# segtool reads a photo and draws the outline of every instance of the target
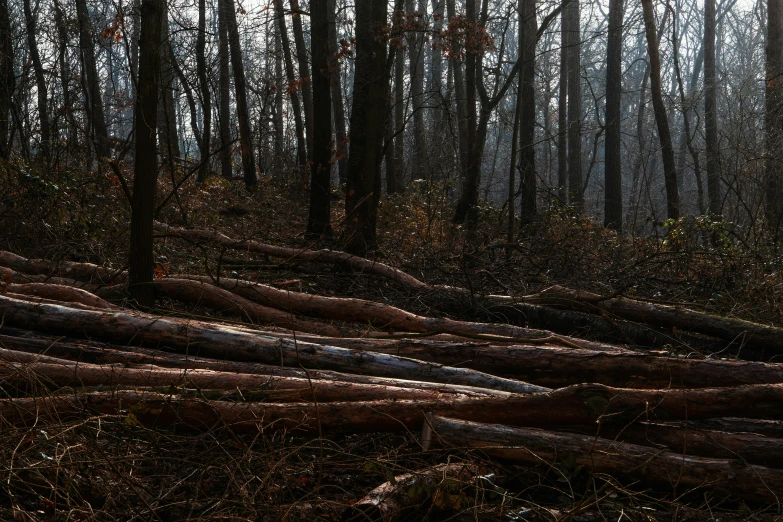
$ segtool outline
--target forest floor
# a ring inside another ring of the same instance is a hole
[[[624,478],[593,473],[565,458],[557,464],[521,465],[486,457],[480,450],[445,448],[422,451],[417,434],[356,434],[318,438],[289,432],[241,434],[223,426],[202,434],[145,428],[121,414],[55,422],[42,420],[33,427],[0,426],[0,520],[343,520],[351,517],[348,508],[374,488],[398,475],[448,462],[464,462],[486,471],[472,485],[454,484],[405,514],[404,520],[780,520],[781,505],[751,504],[684,487],[656,488]],[[429,283],[468,288],[472,294],[529,295],[556,284],[609,296],[621,295],[779,326],[783,325],[783,255],[772,247],[758,246],[751,240],[754,231],[732,232],[727,224],[683,220],[667,229],[636,231],[620,236],[563,208],[545,209],[536,222],[516,231],[513,245],[506,242],[506,217],[499,209],[483,208],[479,229],[471,232],[451,223],[443,185],[411,188],[405,195],[383,198],[378,221],[380,248],[376,258]],[[130,210],[118,179],[111,173],[101,176],[69,170],[38,173],[27,167],[13,166],[0,174],[0,248],[30,258],[89,262],[119,270],[126,267]],[[200,186],[186,183],[161,209],[159,220],[172,225],[219,231],[231,237],[302,248],[339,248],[343,202],[335,192],[333,215],[337,239],[334,243],[304,241],[307,194],[300,179],[277,183],[264,178],[255,194],[247,193],[241,183],[214,178]],[[460,320],[485,320],[469,302],[445,303],[436,311],[426,299],[393,283],[335,267],[281,261],[162,236],[156,239],[155,255],[165,256],[169,273],[237,277],[292,290],[328,296],[355,297],[386,303],[422,315],[448,315]],[[156,312],[200,319],[224,319],[209,309],[162,299]],[[339,324],[360,336],[368,329],[358,325]],[[160,181],[161,198],[171,190],[171,182]],[[32,390],[41,384],[39,375],[29,375]],[[573,332],[589,340],[591,331]],[[714,246],[703,246],[711,236]]]

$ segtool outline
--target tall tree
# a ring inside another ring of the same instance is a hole
[[[222,11],[226,17],[231,63],[233,71],[236,103],[236,109],[239,126],[239,134],[240,148],[243,167],[243,175],[246,188],[251,189],[257,184],[257,176],[252,144],[249,110],[247,99],[245,74],[235,9],[233,0],[220,0],[224,6]]]
[[[170,39],[170,35],[168,11],[168,5],[165,5],[161,33],[162,44],[161,55],[161,86],[162,92],[161,101],[158,105],[158,127],[160,154],[172,170],[181,157],[177,130],[175,88],[174,82],[175,74],[175,59]]]
[[[14,57],[11,21],[7,0],[0,0],[0,158],[8,160],[11,150],[9,140],[9,133],[11,126],[10,116],[13,93],[15,89],[14,66]]]
[[[405,110],[404,99],[404,54],[401,49],[398,49],[395,55],[394,72],[394,98],[393,103],[394,109],[393,113],[394,119],[394,139],[393,150],[395,169],[390,179],[388,179],[387,188],[388,193],[402,192],[405,184],[403,180],[405,171],[404,164],[404,135],[405,121],[404,114]],[[397,16],[404,16],[400,12]],[[387,178],[389,177],[389,172],[387,172]]]
[[[275,169],[277,173],[281,173],[285,163],[285,139],[283,113],[283,109],[284,103],[283,98],[284,86],[285,82],[282,70],[282,48],[279,27],[276,23],[273,30],[274,46],[275,51],[274,56],[275,91],[274,96],[274,113],[273,117],[274,133]]]
[[[781,222],[783,217],[783,210],[781,206],[783,202],[783,185],[780,173],[781,163],[779,157],[782,142],[781,137],[783,118],[781,114],[781,101],[783,101],[782,79],[783,69],[783,0],[768,0],[767,9],[766,76],[765,124],[766,132],[767,161],[765,171],[764,189],[765,193],[765,221],[767,230],[775,241],[779,240]]]
[[[520,217],[523,224],[531,223],[537,214],[536,198],[537,192],[535,157],[535,131],[536,115],[535,92],[535,61],[537,36],[536,4],[535,0],[520,0],[519,12],[520,36],[520,49],[519,60],[521,60],[520,77],[521,102],[520,113],[520,172],[521,210]]]
[[[660,56],[658,46],[658,36],[656,30],[654,8],[652,0],[642,0],[643,13],[647,43],[650,68],[650,83],[651,95],[662,153],[667,203],[667,218],[672,219],[679,219],[679,200],[677,184],[677,177],[673,147],[666,109],[663,102],[661,79],[661,71]]]
[[[295,43],[296,54],[299,70],[299,79],[301,82],[302,99],[304,112],[304,120],[306,133],[307,155],[308,162],[313,159],[313,134],[314,130],[313,97],[313,88],[305,41],[302,20],[302,12],[300,8],[298,0],[290,0],[292,15],[292,25]]]
[[[223,12],[224,6],[222,2],[218,0],[217,4],[218,26],[218,56],[219,78],[219,102],[218,111],[220,142],[221,148],[220,152],[221,174],[223,178],[229,179],[233,178],[230,143],[232,142],[230,120],[230,73],[229,42],[227,17]]]
[[[77,127],[73,115],[72,101],[70,83],[71,85],[71,70],[69,61],[67,55],[69,40],[64,11],[59,0],[54,0],[55,17],[55,24],[57,31],[58,39],[57,43],[58,47],[57,51],[60,82],[62,93],[62,100],[63,114],[67,131],[67,138],[69,146],[76,144]],[[133,83],[135,86],[135,79]]]
[[[605,184],[605,207],[604,226],[622,232],[622,182],[621,147],[622,47],[623,0],[610,0],[609,9],[609,23],[607,47],[606,91]]]
[[[431,48],[430,86],[429,90],[434,108],[432,112],[432,120],[431,125],[438,127],[442,122],[443,87],[442,85],[443,67],[442,44],[440,35],[442,30],[444,17],[444,0],[432,0],[433,34],[433,42]]]
[[[275,11],[278,19],[280,37],[283,54],[286,75],[288,82],[287,90],[289,94],[291,103],[293,109],[295,128],[297,140],[297,155],[299,167],[303,169],[307,162],[307,151],[304,128],[300,103],[299,101],[297,81],[294,71],[284,13],[282,0],[274,0]]]
[[[200,141],[201,164],[199,170],[197,179],[202,182],[207,178],[209,171],[209,164],[211,133],[211,118],[212,114],[211,93],[207,71],[206,50],[206,0],[199,0],[198,31],[196,45],[196,62],[201,96],[203,120]]]
[[[709,211],[714,217],[721,214],[720,168],[718,144],[715,54],[716,6],[715,0],[705,0],[704,14],[705,18],[704,33],[704,72],[705,94],[705,127],[708,195],[709,203]]]
[[[583,210],[584,200],[584,193],[582,167],[582,132],[581,61],[581,25],[579,0],[571,0],[566,7],[568,26],[565,30],[568,38],[568,60],[567,64],[568,86],[568,187],[569,203],[579,211]]]
[[[80,48],[86,81],[86,108],[88,119],[94,138],[96,151],[99,156],[105,157],[109,155],[108,133],[105,119],[99,80],[96,64],[94,48],[93,31],[86,2],[86,0],[76,0],[76,6],[80,40]]]
[[[423,0],[419,0],[417,10],[415,0],[406,0],[406,14],[416,20],[416,24],[407,34],[409,57],[409,72],[410,76],[414,134],[414,178],[424,178],[427,174],[428,167],[427,162],[427,155],[426,132],[424,121],[424,56],[423,38],[419,33],[423,30],[424,10],[427,3]]]
[[[331,165],[331,141],[332,135],[331,114],[328,27],[328,0],[310,0],[311,20],[311,45],[313,61],[312,75],[313,97],[313,156],[311,168],[310,197],[309,214],[306,235],[312,239],[331,235],[330,217],[331,205],[331,179],[330,175]]]
[[[159,93],[161,52],[161,33],[165,7],[164,0],[141,0],[141,28],[137,109],[136,146],[133,191],[131,206],[131,240],[129,262],[129,291],[133,299],[142,307],[151,307],[154,301],[154,295],[152,283],[153,271],[153,218],[158,167],[156,146],[158,97]]]
[[[386,63],[387,47],[383,39],[387,15],[387,0],[364,0],[356,3],[356,49],[353,96],[353,107],[350,120],[350,148],[348,164],[345,238],[346,250],[357,255],[363,255],[375,249],[377,245],[376,227],[377,213],[381,184],[381,153],[383,140],[386,103]]]
[[[50,153],[51,141],[50,122],[48,112],[47,86],[38,48],[38,33],[36,28],[37,22],[34,13],[32,12],[30,0],[24,0],[23,4],[26,23],[27,39],[29,56],[32,63],[36,82],[39,120],[40,124],[40,151],[44,158],[48,158]]]
[[[328,38],[330,67],[330,84],[335,133],[339,181],[341,185],[345,183],[348,156],[347,152],[345,111],[343,103],[343,94],[340,76],[340,63],[337,45],[336,20],[336,9],[335,0],[327,0],[327,5],[329,20],[328,28],[329,32]]]
[[[559,71],[558,112],[558,137],[557,141],[558,161],[558,198],[564,206],[568,201],[568,77],[568,46],[569,36],[567,32],[568,22],[568,14],[564,8],[561,13],[561,41]]]

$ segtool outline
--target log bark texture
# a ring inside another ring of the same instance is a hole
[[[739,463],[733,460],[693,457],[634,444],[623,443],[591,436],[559,433],[527,428],[515,428],[494,424],[483,424],[446,418],[433,415],[426,418],[433,438],[458,447],[481,448],[484,452],[492,456],[534,464],[547,463],[554,465],[565,458],[596,473],[608,473],[615,477],[630,476],[646,482],[670,488],[676,494],[705,490],[709,490],[754,501],[779,502],[778,496],[783,489],[783,470]]]

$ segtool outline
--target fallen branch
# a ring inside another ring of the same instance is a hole
[[[680,494],[706,489],[749,500],[779,503],[778,493],[783,492],[783,471],[760,466],[739,464],[733,460],[693,457],[634,444],[623,443],[591,436],[559,433],[527,428],[516,428],[494,424],[483,424],[447,418],[435,415],[428,415],[422,438],[424,447],[428,447],[430,441],[440,441],[451,446],[481,449],[484,453],[497,457],[529,463],[554,465],[567,456],[574,465],[583,466],[595,473],[609,474],[615,477],[626,475],[669,488]]]

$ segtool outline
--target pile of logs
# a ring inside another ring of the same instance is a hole
[[[329,263],[390,280],[404,288],[427,295],[482,300],[486,308],[523,306],[540,314],[565,313],[575,320],[586,317],[629,332],[644,330],[675,338],[674,331],[723,347],[739,345],[758,360],[727,359],[694,350],[687,356],[664,350],[640,349],[639,343],[613,344],[527,327],[420,316],[381,302],[297,293],[245,280],[171,275],[154,281],[156,294],[245,321],[207,320],[139,312],[122,307],[127,274],[87,263],[32,260],[0,251],[0,377],[2,422],[21,425],[101,414],[125,416],[145,426],[200,430],[228,424],[236,433],[281,430],[324,434],[405,431],[420,433],[421,447],[474,448],[489,456],[531,464],[554,463],[566,458],[597,473],[632,479],[681,493],[701,490],[758,503],[778,503],[783,492],[783,364],[768,361],[783,350],[783,329],[619,296],[610,298],[554,287],[532,296],[473,296],[465,289],[427,284],[388,265],[332,251],[301,251],[246,241],[235,241],[219,233],[177,229],[158,224],[158,232],[190,241],[217,243],[222,247],[311,263]],[[398,491],[387,483],[361,502],[384,513]]]

